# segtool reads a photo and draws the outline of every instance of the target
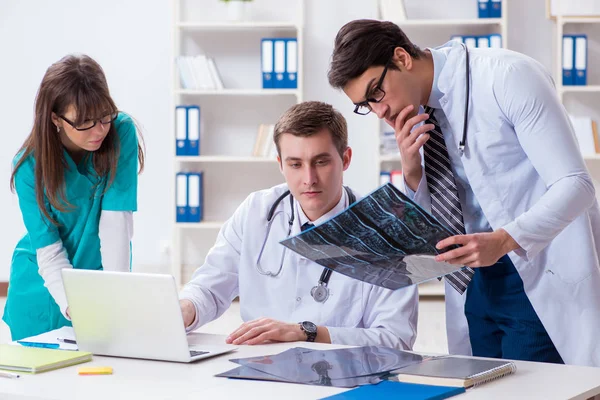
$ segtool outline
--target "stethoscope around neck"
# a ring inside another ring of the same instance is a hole
[[[262,268],[260,263],[262,255],[269,237],[270,232],[275,216],[280,213],[284,213],[284,211],[275,212],[285,197],[289,196],[291,214],[288,220],[288,229],[286,237],[289,237],[295,220],[294,199],[289,190],[287,190],[275,200],[267,215],[267,231],[256,262],[256,270],[262,275],[271,277],[275,277],[279,276],[282,270],[286,251],[286,247],[282,245],[283,249],[279,267],[276,272],[266,271]],[[316,302],[323,303],[329,298],[329,292],[328,283],[331,276],[332,270],[324,268],[318,282],[318,284],[311,289],[311,295]],[[357,199],[348,187],[344,187],[348,196],[349,204],[354,203]]]
[[[462,157],[464,152],[466,145],[468,122],[469,96],[470,98],[470,84],[469,77],[470,73],[469,52],[467,47],[463,42],[462,45],[465,51],[466,60],[465,62],[466,82],[465,105],[463,128],[462,138],[459,144],[459,151]]]

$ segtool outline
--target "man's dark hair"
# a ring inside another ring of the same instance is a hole
[[[405,33],[393,22],[364,19],[352,21],[343,26],[336,36],[332,58],[328,77],[330,85],[335,88],[344,88],[350,80],[357,78],[372,66],[385,66],[391,58],[396,47],[402,47],[412,58],[419,59],[424,56],[424,52],[409,40]],[[397,69],[392,63],[388,68]]]

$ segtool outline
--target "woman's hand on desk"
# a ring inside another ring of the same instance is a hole
[[[280,342],[302,341],[306,340],[306,335],[301,329],[299,324],[291,324],[267,318],[260,318],[260,319],[249,321],[243,324],[226,339],[226,343],[230,344],[239,345],[244,344],[253,345],[271,341]]]
[[[195,307],[191,301],[187,300],[180,300],[180,305],[184,323],[184,327],[186,328],[191,325],[194,321],[196,316],[196,312]]]

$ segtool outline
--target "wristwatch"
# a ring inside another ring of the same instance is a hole
[[[306,341],[309,342],[314,342],[316,338],[317,334],[317,326],[313,323],[309,321],[304,321],[299,323],[300,325],[301,330],[305,333],[307,337]]]

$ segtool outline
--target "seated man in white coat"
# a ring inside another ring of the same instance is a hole
[[[329,270],[284,248],[279,242],[313,224],[318,225],[345,209],[356,194],[343,186],[343,173],[350,165],[352,151],[348,144],[347,124],[343,116],[328,104],[312,101],[298,104],[286,111],[275,125],[274,138],[278,153],[277,160],[287,183],[250,194],[221,229],[214,247],[209,251],[204,264],[195,273],[179,296],[186,329],[190,331],[219,317],[229,308],[234,298],[240,296],[241,317],[245,322],[227,338],[227,342],[237,345],[269,342],[309,341],[351,345],[378,345],[411,350],[416,336],[418,301],[416,286],[394,291],[359,281]]]

